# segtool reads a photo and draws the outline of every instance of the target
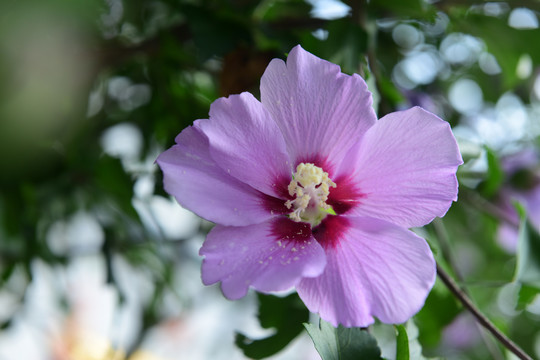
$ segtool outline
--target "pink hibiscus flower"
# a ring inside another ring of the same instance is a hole
[[[425,225],[438,216],[443,216],[457,196],[456,171],[462,160],[449,124],[419,107],[390,114],[377,121],[372,105],[372,96],[361,76],[342,74],[338,66],[318,58],[297,46],[290,53],[286,63],[278,58],[271,61],[261,80],[261,102],[248,93],[217,99],[211,106],[209,119],[198,120],[179,134],[173,147],[161,154],[157,161],[163,171],[165,188],[182,205],[215,224],[199,252],[203,257],[202,280],[206,285],[220,282],[224,295],[231,300],[243,297],[250,287],[262,292],[282,291],[294,287],[310,311],[319,313],[322,318],[334,325],[365,327],[374,322],[374,316],[386,323],[403,323],[421,308],[435,280],[435,263],[427,242],[407,229]]]

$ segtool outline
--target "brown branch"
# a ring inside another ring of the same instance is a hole
[[[480,310],[475,306],[471,300],[465,293],[445,271],[437,264],[437,273],[439,277],[448,288],[471,314],[475,317],[479,324],[480,324],[487,330],[505,347],[520,359],[525,360],[534,360],[528,355],[522,349],[497,328],[495,326],[486,316],[482,314]]]
[[[443,223],[441,219],[435,219],[432,224],[440,245],[443,258],[446,260],[453,272],[454,272],[459,283],[463,284],[464,278],[459,271],[459,267],[451,251],[450,240]],[[488,337],[487,332],[479,323],[475,323],[489,352],[494,360],[503,360],[503,355],[501,350],[498,346],[497,348],[495,339]],[[468,296],[467,288],[463,287],[460,289]]]

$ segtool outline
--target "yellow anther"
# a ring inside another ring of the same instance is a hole
[[[336,184],[328,177],[328,173],[311,163],[300,163],[297,167],[288,188],[289,195],[296,197],[292,200],[285,201],[286,208],[294,210],[289,214],[289,218],[298,222],[307,222],[316,227],[326,216],[331,206],[326,203],[329,195],[330,186],[336,188]]]
[[[298,185],[298,183],[294,180],[292,180],[289,185],[288,187],[288,191],[290,196],[294,196],[295,195],[295,191]]]

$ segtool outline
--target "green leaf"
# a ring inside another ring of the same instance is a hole
[[[195,5],[185,2],[182,6],[182,11],[186,17],[189,28],[192,34],[193,40],[199,53],[201,60],[206,60],[215,56],[222,56],[236,47],[237,44],[242,42],[251,43],[250,32],[247,26],[246,18],[238,14],[222,11],[217,12],[209,8]]]
[[[96,176],[95,180],[98,188],[106,196],[112,198],[125,214],[129,215],[134,219],[138,219],[138,215],[132,205],[133,189],[133,180],[130,175],[126,173],[120,160],[109,156],[104,155],[100,158],[96,168]]]
[[[529,286],[529,287],[540,288],[540,235],[538,231],[527,219],[522,208],[521,209],[521,221],[518,242],[516,272],[515,279],[520,283]]]
[[[377,83],[379,89],[382,96],[394,106],[398,104],[403,103],[404,99],[403,95],[392,81],[383,74],[379,74]]]
[[[309,313],[301,301],[296,293],[283,298],[270,295],[258,294],[259,304],[259,320],[262,327],[267,329],[274,328],[277,333],[262,339],[252,339],[240,333],[236,333],[235,344],[244,352],[244,356],[255,359],[261,359],[275,354],[281,350],[303,331],[303,323],[309,319]]]
[[[310,12],[313,8],[311,4],[303,0],[284,0],[280,1],[262,2],[254,16],[262,18],[265,21],[276,21],[282,19],[300,18],[301,19],[309,18]]]
[[[540,294],[540,288],[539,288],[532,286],[525,285],[521,285],[520,289],[518,293],[518,301],[516,306],[516,310],[520,311],[525,309],[526,307],[532,303],[538,294]]]
[[[528,221],[525,208],[520,204],[516,202],[515,206],[521,218],[520,228],[518,240],[517,259],[515,279],[520,285],[516,307],[517,310],[524,310],[528,305],[532,303],[538,294],[540,294],[540,235],[537,229]]]
[[[486,147],[487,162],[488,168],[486,178],[480,185],[479,190],[484,196],[489,198],[493,196],[498,190],[503,183],[505,176],[504,172],[501,166],[498,158],[496,154],[490,149]]]
[[[408,358],[416,360],[439,359],[435,357],[425,357],[423,354],[422,346],[419,341],[419,329],[416,325],[414,321],[410,320],[405,324],[403,325],[406,331],[408,343]]]
[[[358,25],[353,23],[348,18],[329,22],[325,29],[328,31],[328,38],[324,40],[317,39],[311,35],[303,39],[302,44],[305,49],[320,57],[329,61],[340,65],[343,72],[351,74],[356,73],[360,70],[360,65],[365,63],[365,54],[367,50],[368,36],[365,30]]]
[[[410,355],[409,348],[409,341],[406,329],[403,325],[395,325],[397,333],[396,346],[396,360],[409,360]]]
[[[318,326],[311,324],[304,324],[318,352],[323,360],[355,360],[359,359],[366,360],[378,360],[382,359],[380,350],[375,339],[367,331],[360,328],[346,328],[340,325],[337,329],[321,319]]]
[[[534,65],[540,63],[540,47],[532,45],[536,44],[540,34],[540,29],[516,29],[509,26],[505,17],[499,18],[474,14],[464,17],[456,17],[452,19],[456,30],[468,33],[482,39],[486,43],[488,52],[492,53],[496,58],[502,70],[501,75],[503,76],[505,88],[509,89],[513,87],[521,81],[516,74],[516,70],[520,57],[524,54],[530,55]]]
[[[432,20],[435,18],[436,14],[435,8],[424,1],[420,0],[377,0],[369,2],[369,11],[374,16],[381,17],[385,15],[388,16],[388,11],[398,17],[403,17],[422,18]]]

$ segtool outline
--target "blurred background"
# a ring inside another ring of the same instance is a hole
[[[540,32],[538,22],[540,3],[533,0],[494,2],[459,0],[381,0],[341,2],[337,0],[35,0],[19,1],[0,1],[0,360],[106,360],[246,359],[270,356],[274,359],[316,359],[320,358],[300,323],[317,320],[300,306],[294,294],[276,298],[252,293],[236,303],[224,299],[217,286],[202,286],[198,250],[212,225],[180,207],[163,189],[161,174],[154,162],[159,153],[172,145],[177,134],[196,119],[208,117],[209,105],[218,97],[249,90],[257,96],[260,77],[271,58],[283,58],[297,43],[317,56],[341,65],[343,73],[360,73],[368,82],[379,116],[419,104],[452,124],[465,162],[459,171],[460,196],[445,218],[416,231],[428,239],[439,261],[465,289],[479,308],[503,331],[534,357],[540,357],[540,159]],[[481,329],[441,283],[437,282],[422,311],[407,324],[411,351],[421,356],[454,359],[512,359],[506,351]],[[371,330],[385,358],[395,359],[395,329],[376,323]]]

